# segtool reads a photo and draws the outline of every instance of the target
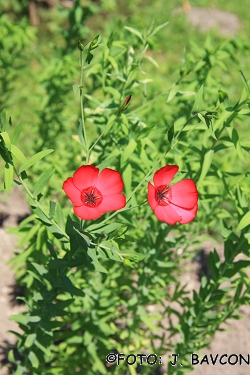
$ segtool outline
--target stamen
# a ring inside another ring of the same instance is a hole
[[[168,186],[161,186],[157,188],[156,193],[156,199],[159,205],[168,205],[171,201],[171,195]]]
[[[81,197],[84,204],[91,207],[98,207],[102,200],[102,196],[100,192],[96,188],[92,187],[85,189],[82,192]]]

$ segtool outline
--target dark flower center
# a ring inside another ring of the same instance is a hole
[[[90,187],[83,190],[82,189],[81,195],[81,199],[84,205],[88,206],[89,207],[95,207],[99,206],[102,201],[103,198],[102,195],[98,189],[94,187]]]
[[[161,186],[157,187],[155,195],[156,200],[158,204],[163,206],[167,205],[171,203],[171,193],[168,186],[162,185],[164,186]]]

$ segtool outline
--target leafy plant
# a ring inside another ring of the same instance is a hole
[[[189,353],[198,352],[208,345],[213,335],[228,318],[238,318],[237,308],[249,302],[249,281],[245,273],[249,263],[249,185],[248,181],[249,145],[241,136],[249,121],[249,88],[245,75],[241,71],[243,94],[234,101],[223,83],[223,75],[230,75],[228,67],[237,51],[241,52],[247,48],[241,41],[225,42],[214,47],[208,37],[204,49],[194,45],[192,50],[182,59],[176,80],[162,91],[145,72],[151,63],[154,68],[158,64],[148,53],[150,39],[165,27],[165,23],[143,32],[126,25],[123,30],[117,30],[107,37],[96,36],[87,44],[79,41],[80,79],[75,83],[76,61],[70,47],[61,61],[50,59],[50,66],[40,78],[46,93],[36,129],[37,139],[26,152],[19,145],[18,138],[26,135],[26,124],[13,125],[3,110],[1,114],[0,152],[5,166],[4,181],[0,187],[9,193],[14,185],[23,186],[33,213],[13,231],[20,236],[19,249],[11,262],[15,271],[17,281],[25,287],[26,293],[24,300],[27,311],[12,317],[20,326],[22,334],[16,333],[18,357],[13,348],[9,353],[9,362],[13,364],[12,373],[40,375],[87,373],[92,374],[136,374],[142,367],[145,374],[152,372],[152,367],[145,363],[127,367],[124,360],[120,366],[109,366],[105,357],[110,353],[141,353],[154,353],[159,356],[168,353],[178,353],[184,365],[176,366],[165,363],[167,374],[183,374],[191,370]],[[83,221],[71,212],[72,205],[62,191],[63,182],[81,166],[90,164],[102,170],[109,168],[120,172],[124,182],[127,201],[126,207],[93,221]],[[156,170],[166,165],[179,165],[179,181],[188,178],[195,181],[199,194],[199,207],[196,220],[187,225],[170,226],[157,220],[147,203],[147,186]],[[211,249],[209,256],[210,277],[202,276],[200,290],[191,296],[180,280],[184,262],[194,256],[204,240],[213,237],[224,243],[224,259],[220,259],[216,249]],[[73,94],[80,96],[80,110],[70,105],[77,96],[69,98],[69,83],[72,79]],[[63,114],[70,113],[68,122],[61,118]],[[163,318],[167,318],[169,327],[164,327]],[[236,259],[241,253],[246,259]]]

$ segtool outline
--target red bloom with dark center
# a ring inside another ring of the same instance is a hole
[[[74,205],[74,211],[77,216],[85,220],[91,220],[99,218],[104,213],[109,211],[118,210],[126,206],[126,197],[120,192],[123,190],[124,186],[120,173],[116,171],[106,168],[99,173],[99,169],[93,166],[86,165],[88,166],[82,166],[74,173],[73,177],[67,178],[62,187],[65,192]]]
[[[153,177],[154,185],[148,182],[148,201],[150,206],[159,220],[167,223],[173,225],[179,222],[182,224],[186,224],[192,221],[196,216],[198,205],[197,203],[198,199],[198,193],[194,181],[189,179],[183,180],[169,187],[169,184],[177,172],[179,167],[175,165],[167,165],[156,172]]]

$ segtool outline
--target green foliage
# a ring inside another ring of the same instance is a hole
[[[28,103],[36,103],[29,109],[30,121],[16,125],[3,109],[0,118],[0,153],[3,160],[4,172],[1,188],[10,194],[13,185],[22,185],[33,213],[11,232],[19,234],[19,250],[11,261],[18,282],[25,287],[25,312],[11,317],[19,324],[22,334],[16,333],[18,356],[11,350],[8,359],[13,365],[13,374],[53,375],[82,373],[126,375],[128,369],[125,365],[108,367],[105,361],[106,355],[115,349],[125,354],[147,352],[158,354],[178,353],[185,365],[181,367],[168,366],[167,374],[181,375],[191,370],[189,355],[206,347],[214,334],[228,318],[238,318],[238,307],[249,302],[249,282],[246,272],[249,262],[249,145],[244,135],[249,125],[249,92],[246,72],[240,72],[242,94],[240,98],[231,93],[234,82],[229,87],[224,84],[224,76],[231,77],[235,56],[242,56],[250,47],[242,40],[226,41],[216,44],[208,35],[204,48],[195,43],[183,57],[176,73],[167,80],[172,81],[159,87],[154,81],[157,63],[149,51],[167,24],[152,24],[145,32],[127,24],[102,37],[96,35],[88,44],[83,41],[84,33],[82,22],[86,14],[79,1],[75,1],[73,7],[65,13],[70,27],[62,35],[63,45],[51,44],[51,52],[29,61],[38,64],[28,82],[36,88],[34,96],[27,99]],[[120,171],[124,180],[127,204],[124,209],[108,214],[93,222],[80,220],[71,212],[72,205],[62,193],[62,184],[81,164],[93,164],[102,169],[107,167]],[[188,225],[171,227],[158,221],[146,203],[147,183],[157,169],[167,164],[178,164],[181,178],[191,178],[197,183],[199,194],[199,210],[196,220]],[[27,49],[28,56],[36,35],[25,22],[14,26],[4,15],[0,21],[12,34],[8,32],[10,42],[2,41],[5,69],[6,105],[8,112],[17,78],[24,62],[23,51]],[[190,295],[180,281],[183,263],[194,256],[204,240],[214,238],[224,243],[224,260],[220,259],[216,249],[211,249],[209,256],[210,277],[202,276],[200,290]],[[80,57],[80,75],[77,65],[77,34],[82,37],[78,45]],[[143,364],[143,373],[150,374],[151,367]],[[170,322],[166,333],[163,321],[164,317]],[[136,366],[129,366],[130,374],[136,374]],[[88,15],[96,11],[88,5]],[[13,50],[18,59],[10,58]],[[80,95],[80,110],[77,102]],[[237,259],[244,254],[246,259]]]

